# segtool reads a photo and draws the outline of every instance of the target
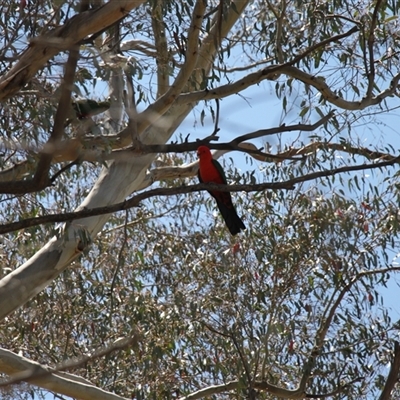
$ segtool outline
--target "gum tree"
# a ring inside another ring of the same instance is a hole
[[[3,268],[0,288],[3,348],[0,352],[0,371],[4,373],[3,396],[43,395],[45,390],[81,399],[162,398],[355,398],[365,397],[388,399],[399,394],[396,384],[400,366],[398,331],[379,291],[395,278],[398,229],[397,155],[392,141],[382,134],[369,148],[362,144],[356,127],[361,122],[377,129],[385,113],[397,108],[398,82],[397,3],[230,1],[118,1],[106,2],[10,2],[2,5],[1,27],[3,34],[0,81],[2,156],[0,176]],[[217,150],[215,158],[232,150],[247,155],[245,173],[226,163],[227,174],[236,184],[230,187],[249,228],[241,237],[232,238],[213,213],[213,206],[204,192],[209,186],[187,181],[198,173],[194,152],[201,143]],[[260,125],[255,132],[234,132],[227,142],[217,139],[223,128],[221,103],[249,89],[280,100],[281,126]],[[196,114],[210,131],[196,142],[179,131],[180,124]],[[279,138],[279,146],[267,145],[271,136]]]

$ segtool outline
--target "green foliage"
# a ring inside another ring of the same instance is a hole
[[[307,180],[288,190],[232,194],[248,228],[241,236],[232,239],[207,192],[151,198],[135,209],[114,214],[97,237],[91,238],[83,227],[75,241],[93,245],[56,280],[0,324],[0,340],[3,346],[52,367],[72,358],[84,356],[137,330],[141,333],[139,345],[90,360],[73,371],[105,389],[134,399],[172,399],[215,385],[238,380],[236,389],[213,398],[248,399],[250,387],[263,380],[283,388],[297,388],[306,368],[311,369],[306,389],[309,394],[339,399],[378,398],[385,383],[399,328],[394,322],[381,294],[399,269],[396,259],[399,247],[398,172],[386,169],[343,174],[328,178]],[[257,69],[289,62],[320,42],[358,27],[357,33],[313,49],[293,66],[326,84],[345,101],[360,101],[369,90],[373,96],[388,86],[399,68],[397,30],[398,2],[389,2],[374,14],[375,3],[279,1],[253,1],[223,40],[211,72],[199,74],[201,82],[190,81],[187,89],[211,90],[239,79]],[[378,115],[395,106],[390,101],[362,112],[341,109],[326,124],[310,134],[287,138],[282,134],[277,135],[273,151],[286,153],[299,148],[298,160],[283,158],[280,163],[251,163],[243,173],[235,168],[241,161],[235,158],[224,166],[230,183],[281,182],[340,167],[349,167],[379,159],[361,149],[365,145],[357,135],[357,124],[376,131]],[[140,108],[149,105],[158,91],[154,79],[162,64],[171,83],[183,64],[194,1],[151,1],[131,13],[119,24],[123,56],[135,58],[119,73],[131,72],[135,91],[135,101]],[[7,101],[1,109],[0,130],[3,145],[0,166],[3,172],[24,162],[36,167],[40,149],[47,141],[53,128],[65,53],[53,58],[18,94]],[[0,198],[0,223],[4,224],[37,216],[74,210],[87,196],[107,159],[93,162],[82,162],[65,171],[49,188],[40,192]],[[78,1],[36,1],[19,10],[17,1],[0,5],[0,26],[6,34],[0,56],[1,73],[11,68],[28,36],[37,36],[75,16]],[[330,100],[313,86],[279,73],[263,93],[280,99],[282,123],[324,117],[333,107]],[[116,71],[101,59],[106,51],[90,40],[82,44],[73,95],[96,99],[104,112],[110,105],[106,85]],[[15,270],[54,236],[60,238],[60,227],[44,225],[6,234],[0,240],[1,278]],[[233,1],[210,1],[199,39],[204,42],[217,14],[226,22],[229,10],[238,11]],[[210,100],[195,107],[201,125],[218,122],[219,106]],[[162,155],[151,167],[184,165],[194,161],[193,154],[178,155]],[[152,26],[159,23],[165,31],[167,60],[160,61]],[[62,140],[93,138],[81,125],[66,124]],[[396,146],[378,139],[371,150],[398,156]],[[157,185],[164,188],[189,184],[188,179],[162,180]],[[50,171],[52,177],[65,164],[56,160]],[[32,178],[36,168],[28,168],[18,179]],[[111,151],[113,137],[103,137],[107,145],[101,154]],[[260,391],[258,399],[274,399],[267,391]],[[135,46],[124,48],[124,40],[137,40]],[[22,397],[39,391],[27,387]],[[99,115],[99,126],[108,122]],[[373,46],[368,41],[371,34],[375,35]],[[392,396],[399,396],[398,383]]]

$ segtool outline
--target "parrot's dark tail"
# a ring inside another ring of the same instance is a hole
[[[218,201],[217,200],[217,204],[223,218],[231,234],[234,235],[238,234],[241,230],[245,230],[247,228],[246,227],[243,222],[238,215],[233,205],[232,204],[230,208],[225,204]]]

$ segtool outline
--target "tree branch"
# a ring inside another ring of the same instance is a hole
[[[377,151],[369,149],[365,147],[355,147],[350,144],[335,143],[321,142],[312,142],[300,148],[292,148],[286,151],[279,153],[280,156],[285,157],[285,156],[290,157],[301,155],[306,155],[311,153],[315,153],[316,149],[328,149],[336,151],[341,151],[349,154],[362,156],[370,160],[376,160],[378,159],[383,160],[390,161],[398,158],[390,154]]]
[[[245,140],[254,139],[279,133],[288,132],[296,130],[301,131],[313,131],[327,122],[334,114],[332,111],[312,125],[306,124],[297,124],[287,126],[283,125],[279,127],[255,131],[238,137],[227,143],[210,143],[211,141],[216,139],[216,136],[212,135],[205,139],[192,142],[152,145],[146,145],[142,144],[138,147],[134,147],[114,152],[114,156],[117,154],[122,155],[126,154],[129,158],[132,151],[139,154],[160,153],[168,153],[173,152],[178,153],[192,151],[196,151],[200,145],[207,145],[210,149],[221,150],[227,150],[231,151],[236,150],[245,152],[249,154],[258,155],[264,157],[267,159],[275,159],[284,160],[280,155],[276,155],[264,153],[254,147],[246,146],[242,147],[238,145]]]
[[[16,230],[51,222],[61,222],[72,221],[79,218],[84,218],[92,216],[108,214],[127,209],[139,206],[140,202],[146,199],[158,196],[166,196],[191,193],[206,190],[214,190],[234,192],[244,191],[245,192],[250,192],[266,190],[277,190],[281,189],[288,190],[293,190],[295,185],[304,182],[314,180],[318,178],[327,177],[346,172],[380,168],[394,165],[399,162],[400,158],[398,157],[392,160],[373,164],[366,164],[342,167],[329,170],[315,172],[281,182],[264,183],[249,185],[235,185],[199,184],[173,188],[159,188],[140,193],[123,202],[107,206],[59,214],[47,215],[39,217],[25,219],[20,221],[0,225],[0,234],[11,232]]]
[[[340,393],[350,385],[360,380],[362,378],[358,378],[341,386],[340,386],[332,392],[324,394],[310,394],[308,393],[300,387],[294,390],[285,389],[271,384],[266,381],[254,381],[253,384],[254,389],[267,392],[280,398],[291,399],[316,398],[326,398]],[[194,400],[237,389],[241,386],[241,382],[237,380],[223,384],[210,386],[179,398],[179,400]],[[383,392],[379,400],[388,400],[391,391],[398,378],[398,373],[400,369],[400,346],[398,342],[395,342],[395,354],[390,373]],[[349,284],[351,285],[364,276],[379,273],[383,273],[392,270],[399,270],[400,266],[387,269],[381,269],[373,271],[368,271],[358,274],[354,280]],[[343,291],[345,293],[350,289],[346,286]],[[385,394],[385,397],[381,397]]]
[[[73,85],[76,67],[78,62],[79,52],[78,48],[72,47],[69,56],[66,66],[64,78],[61,87],[61,94],[55,117],[53,129],[49,139],[42,152],[34,175],[32,179],[27,180],[0,182],[0,192],[9,191],[14,194],[22,194],[39,191],[49,186],[52,182],[49,176],[54,150],[60,142],[64,132],[64,124],[70,109],[70,104],[71,92]]]
[[[294,130],[305,131],[313,131],[327,122],[332,117],[333,111],[313,124],[309,125],[305,124],[298,124],[255,131],[238,137],[227,143],[211,143],[209,142],[217,137],[212,135],[206,139],[194,142],[191,142],[154,145],[146,145],[137,141],[131,148],[102,154],[95,150],[78,152],[78,147],[79,143],[76,138],[53,145],[53,156],[56,151],[57,156],[52,157],[59,162],[72,158],[71,162],[81,161],[104,161],[114,159],[117,157],[122,160],[125,156],[128,160],[134,154],[171,153],[169,152],[181,153],[191,151],[196,151],[200,145],[206,145],[213,149],[231,151],[242,151],[252,156],[260,161],[281,161],[289,159],[297,159],[288,155],[276,155],[262,152],[250,143],[240,143],[245,140],[257,138],[278,133],[289,132]],[[44,187],[33,186],[31,187],[23,180],[15,182],[15,188],[10,181],[2,181],[0,178],[0,193],[16,194],[25,193],[42,190]],[[130,125],[130,130],[132,134],[136,133],[136,123],[135,116],[136,114],[135,107],[132,109],[128,109]],[[67,157],[62,157],[58,150],[66,152]],[[94,148],[93,142],[92,145],[86,143],[83,147]],[[97,143],[100,139],[106,142],[104,138],[94,138],[93,141]],[[46,184],[47,186],[54,182],[54,178]],[[127,76],[128,89],[130,87],[129,82],[129,77]],[[27,168],[20,166],[21,170],[25,171]],[[8,176],[11,171],[7,171]],[[55,175],[60,175],[61,172]],[[72,148],[76,150],[71,151]]]
[[[353,111],[356,110],[362,110],[369,106],[378,104],[388,97],[395,95],[399,84],[400,77],[400,73],[394,76],[388,88],[375,96],[364,97],[359,101],[348,101],[338,96],[327,84],[323,78],[308,74],[294,67],[288,66],[283,66],[281,72],[289,76],[313,87],[319,91],[325,100],[340,108]]]
[[[138,131],[139,135],[155,121],[161,117],[171,106],[182,91],[192,74],[197,62],[198,57],[199,37],[200,30],[202,23],[204,14],[206,7],[206,0],[197,0],[193,10],[192,19],[188,34],[187,45],[187,49],[185,55],[185,63],[181,68],[174,82],[167,91],[144,111],[139,114]]]
[[[389,267],[389,268],[365,271],[356,274],[342,289],[331,307],[329,302],[325,312],[327,315],[321,318],[321,324],[316,334],[315,344],[306,363],[303,368],[303,375],[299,387],[299,388],[304,391],[312,371],[313,365],[314,367],[316,357],[320,354],[326,335],[330,327],[332,321],[339,306],[345,295],[349,292],[353,285],[365,276],[374,275],[391,271],[399,271],[400,267]],[[392,382],[392,378],[389,374],[388,380],[391,378],[389,386]],[[399,358],[396,362],[400,362]]]
[[[302,53],[296,56],[291,60],[286,63],[267,67],[257,72],[248,75],[237,81],[211,90],[207,89],[200,91],[182,94],[176,100],[177,104],[182,103],[226,97],[239,92],[266,79],[273,80],[281,73],[287,73],[288,67],[292,67],[295,70],[301,71],[292,66],[299,62],[308,55],[317,49],[325,46],[330,43],[337,41],[350,35],[358,31],[358,27],[356,26],[345,33],[333,36],[309,47]]]
[[[94,236],[100,231],[109,218],[108,214],[76,221],[71,224],[66,224],[62,227],[63,233],[58,237],[53,237],[37,252],[23,264],[0,280],[0,300],[2,299],[0,310],[0,319],[4,317],[25,303],[49,284],[67,268],[82,252],[82,245],[77,239],[83,230],[86,235]],[[141,186],[154,156],[149,155],[140,157],[132,157],[128,160],[116,160],[103,168],[91,191],[79,206],[78,210],[90,209],[115,204],[124,200]],[[171,107],[168,112],[168,119],[162,120],[162,124],[154,124],[142,135],[141,140],[146,143],[165,143],[183,120],[193,108],[193,104],[185,104]],[[204,38],[192,76],[191,82],[197,86],[201,83],[202,74],[209,72],[219,45],[212,34],[213,27]],[[222,22],[222,36],[226,37],[233,25],[237,22],[249,1],[233,0],[226,16]],[[120,141],[126,140],[128,146],[131,139],[131,132],[127,129],[124,136],[120,134]],[[119,9],[126,1],[113,1],[112,3]],[[129,4],[134,3],[129,0]]]
[[[0,372],[14,376],[21,374],[31,375],[29,379],[30,383],[43,388],[74,398],[78,398],[84,400],[127,400],[127,399],[94,386],[91,382],[79,376],[63,372],[54,372],[48,367],[18,355],[8,350],[0,349]]]
[[[68,115],[71,102],[71,92],[73,87],[75,74],[79,56],[79,48],[75,46],[71,48],[65,69],[65,73],[61,88],[61,94],[55,117],[53,129],[50,137],[44,148],[39,160],[36,172],[33,178],[33,183],[39,186],[45,187],[51,183],[49,176],[49,172],[53,156],[53,150],[60,142],[64,132],[64,125]]]
[[[225,384],[219,385],[210,386],[206,388],[202,389],[199,390],[190,394],[179,398],[178,400],[195,400],[214,395],[215,394],[221,393],[233,390],[239,387],[240,385],[239,381],[232,381]]]
[[[369,28],[368,43],[369,62],[368,64],[369,70],[367,70],[368,86],[366,96],[367,98],[372,96],[373,89],[375,85],[375,66],[374,53],[375,31],[378,18],[378,13],[382,5],[383,0],[377,0],[375,5],[371,23]]]
[[[400,361],[400,345],[398,341],[394,341],[394,354],[393,359],[391,363],[391,368],[383,390],[378,400],[389,400],[392,391],[395,385],[399,381]]]
[[[71,369],[77,368],[92,360],[96,360],[98,358],[103,357],[117,351],[125,349],[129,347],[136,346],[139,340],[139,334],[135,329],[130,337],[120,338],[114,341],[114,343],[93,352],[92,354],[71,359],[61,363],[54,368],[44,367],[37,363],[35,363],[24,358],[24,361],[28,361],[34,364],[35,368],[24,368],[21,372],[12,374],[12,378],[9,379],[0,383],[0,387],[8,386],[9,385],[19,383],[22,381],[29,382],[36,379],[42,379],[52,374]],[[7,351],[0,349],[0,354]]]
[[[162,11],[163,4],[163,0],[156,0],[153,5],[151,17],[154,36],[157,58],[157,98],[161,97],[167,91],[169,87],[168,57],[168,48],[163,17],[163,9]]]
[[[89,35],[97,32],[113,24],[117,21],[124,17],[133,9],[143,4],[146,0],[121,0],[117,1],[112,1],[96,9],[84,12],[70,19],[62,26],[50,32],[31,40],[29,47],[23,52],[18,62],[4,75],[0,79],[0,103],[15,94],[26,84],[47,61],[60,52],[67,50]]]

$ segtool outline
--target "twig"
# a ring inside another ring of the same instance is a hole
[[[127,238],[128,236],[127,231],[128,215],[128,210],[126,210],[125,214],[124,233],[124,237],[118,255],[118,260],[117,265],[114,272],[113,277],[111,284],[110,291],[110,326],[112,326],[113,311],[114,301],[114,297],[113,293],[118,274],[121,268],[124,263],[123,254],[124,249],[127,244]]]
[[[308,394],[308,393],[304,396],[307,398],[312,398],[317,399],[331,397],[335,396],[341,393],[347,388],[351,386],[353,384],[362,380],[364,378],[359,377],[343,385],[338,386],[336,389],[328,393],[322,394]]]
[[[79,164],[79,160],[78,159],[74,161],[70,163],[69,163],[63,167],[58,171],[50,178],[50,182],[53,184],[58,177],[63,173],[71,168],[75,165]]]

